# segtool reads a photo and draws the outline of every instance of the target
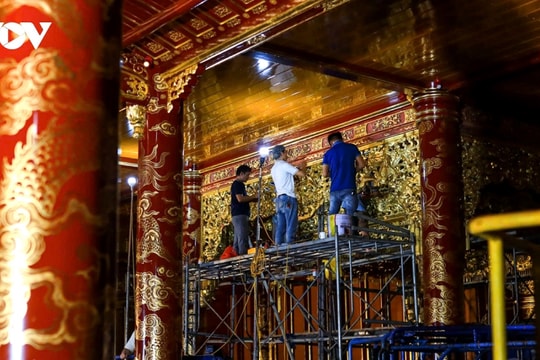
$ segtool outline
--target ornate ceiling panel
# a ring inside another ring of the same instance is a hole
[[[164,68],[184,67],[188,63],[204,61],[245,40],[247,34],[260,32],[270,29],[286,19],[303,13],[318,5],[322,0],[219,0],[197,1],[164,1],[157,4],[151,0],[146,7],[145,2],[137,0],[127,0],[124,6],[124,43],[127,52],[136,54],[142,58],[151,57],[155,65]],[[143,35],[143,29],[149,26],[147,33]],[[324,8],[320,7],[314,12],[319,13]],[[187,3],[192,3],[190,8]]]
[[[540,0],[455,0],[451,1],[407,0],[344,1],[258,0],[156,1],[126,0],[124,6],[124,55],[132,61],[123,67],[123,73],[145,77],[144,71],[136,72],[145,57],[151,57],[159,72],[178,72],[191,63],[201,63],[207,68],[187,102],[186,111],[186,154],[201,164],[209,166],[223,160],[251,153],[263,142],[291,141],[296,137],[324,130],[331,120],[346,112],[362,113],[376,108],[377,104],[391,104],[408,94],[439,83],[471,103],[493,111],[522,115],[523,121],[538,122],[530,114],[539,111],[540,87],[536,86],[540,73]]]
[[[205,72],[186,102],[185,145],[185,153],[194,162],[206,167],[240,156],[256,152],[261,145],[274,145],[278,142],[287,143],[323,130],[327,132],[329,119],[338,116],[345,108],[358,110],[376,101],[385,100],[385,104],[397,99],[399,95],[386,89],[370,87],[358,82],[343,80],[327,75],[242,55]]]

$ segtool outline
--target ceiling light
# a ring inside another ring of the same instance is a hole
[[[143,65],[143,66],[147,68],[152,66],[150,65],[153,65],[153,59],[151,57],[147,56],[144,58]]]

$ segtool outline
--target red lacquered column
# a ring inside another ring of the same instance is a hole
[[[449,325],[463,322],[463,282],[465,239],[465,235],[462,214],[462,205],[461,148],[460,143],[458,99],[444,90],[430,89],[413,100],[419,132],[421,171],[422,208],[423,212],[422,236],[424,308],[424,324],[429,325]]]
[[[137,236],[135,306],[136,312],[135,354],[137,359],[162,359],[166,360],[181,358],[182,320],[180,305],[180,297],[183,283],[182,264],[182,224],[184,215],[183,202],[183,143],[184,129],[182,105],[197,80],[197,71],[202,71],[202,67],[194,66],[188,70],[177,73],[159,73],[159,69],[151,69],[147,78],[153,81],[146,108],[147,116],[139,143],[138,231]],[[166,104],[160,103],[165,98]],[[164,93],[159,89],[166,89]]]
[[[197,261],[199,258],[200,253],[201,221],[201,195],[202,177],[194,164],[188,164],[184,172],[184,195],[183,248],[183,253],[184,259],[190,262]]]
[[[100,359],[113,358],[113,311],[115,275],[114,271],[117,147],[118,86],[121,10],[119,1],[101,2],[77,1],[61,2],[44,0],[32,2],[5,2],[0,13],[1,30],[0,57],[0,359],[12,360],[27,359]]]
[[[137,359],[173,359],[180,358],[180,341],[181,337],[180,314],[180,291],[182,282],[181,267],[182,199],[182,120],[178,111],[180,107],[177,103],[169,114],[163,107],[147,114],[147,122],[139,147],[138,234],[137,238],[135,306],[136,310],[136,351]]]

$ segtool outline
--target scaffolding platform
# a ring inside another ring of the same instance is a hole
[[[228,354],[250,351],[256,359],[262,348],[282,353],[281,358],[295,359],[300,350],[302,355],[320,359],[341,359],[345,356],[347,343],[367,329],[418,324],[418,312],[416,276],[415,241],[413,233],[406,229],[364,216],[370,226],[358,230],[367,232],[369,236],[337,235],[321,239],[259,249],[250,254],[186,266],[184,270],[186,295],[184,301],[184,342],[186,355],[198,355],[207,344],[214,344],[218,349],[228,348]],[[213,308],[213,303],[205,297],[203,286],[211,282],[215,286],[230,286],[229,311],[225,313]],[[214,329],[201,331],[198,317],[202,307],[220,319]],[[378,278],[376,288],[372,288],[366,274],[370,271]],[[262,333],[255,324],[266,324]]]
[[[262,250],[264,254],[265,270],[277,274],[288,272],[288,276],[310,275],[313,267],[318,259],[331,259],[337,254],[346,256],[348,258],[341,264],[357,266],[388,260],[397,259],[410,252],[410,244],[406,242],[384,239],[371,239],[367,237],[353,236],[339,236],[337,248],[335,237],[271,247]],[[251,274],[251,265],[253,261],[254,254],[247,254],[225,259],[201,263],[189,269],[191,279],[198,277],[205,280],[224,280],[237,277],[241,274]]]

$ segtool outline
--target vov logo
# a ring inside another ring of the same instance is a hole
[[[14,22],[0,22],[0,45],[6,49],[11,50],[19,49],[26,42],[27,38],[36,50],[40,45],[44,37],[48,31],[51,25],[51,22],[39,22],[41,28],[40,32],[32,22],[22,22],[18,23]]]

